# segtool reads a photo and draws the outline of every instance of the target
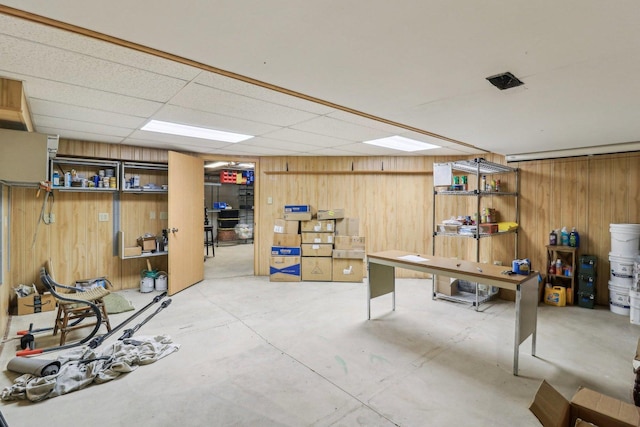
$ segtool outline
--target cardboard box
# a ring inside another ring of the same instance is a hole
[[[309,220],[307,221],[301,221],[301,232],[334,232],[335,228],[335,220]]]
[[[298,234],[284,234],[274,233],[273,238],[273,246],[280,246],[299,247],[301,244],[301,236]]]
[[[441,294],[449,296],[456,295],[458,292],[458,281],[453,278],[441,275],[436,275],[436,291]]]
[[[640,416],[636,406],[602,394],[586,388],[580,387],[574,395],[570,402],[548,383],[543,380],[529,408],[544,427],[570,427],[575,425],[577,419],[594,424],[599,427],[637,427],[640,423]]]
[[[363,249],[334,249],[332,255],[333,259],[357,259],[364,260],[366,254]]]
[[[330,210],[318,210],[317,213],[316,218],[319,220],[333,219],[337,219],[344,218],[345,212],[344,214],[344,209],[332,209]]]
[[[333,244],[334,242],[334,233],[330,232],[322,232],[318,233],[314,232],[302,232],[302,243],[313,243],[320,244],[318,243]]]
[[[310,212],[286,212],[283,214],[283,218],[287,220],[294,221],[305,221],[310,220],[313,218],[313,214]]]
[[[140,246],[142,251],[147,252],[152,251],[156,249],[156,237],[154,236],[140,236],[142,237],[138,237],[137,242],[138,246]]]
[[[364,275],[364,261],[360,259],[337,259],[333,258],[332,275],[332,280],[336,282],[362,282]]]
[[[302,279],[304,281],[325,281],[327,282],[332,280],[332,258],[328,257],[302,257],[301,261]]]
[[[337,235],[344,236],[359,236],[359,218],[342,218],[336,220],[335,230]]]
[[[309,205],[285,205],[284,208],[284,212],[286,213],[301,212],[306,212],[313,213],[313,208]]]
[[[302,246],[302,257],[332,257],[333,245],[331,244],[319,244],[315,243],[311,244],[307,244],[303,243]]]
[[[496,223],[482,223],[478,225],[480,226],[479,230],[481,234],[490,234],[497,233],[498,231],[498,224]]]
[[[285,234],[298,234],[299,225],[299,221],[295,220],[277,219],[276,218],[274,226],[274,233]]]
[[[365,236],[335,236],[334,245],[335,249],[345,249],[347,250],[352,249],[356,249],[365,250]]]
[[[637,373],[640,367],[640,340],[639,338],[638,342],[635,356],[632,362],[632,365],[634,373]]]
[[[272,256],[270,259],[270,281],[275,282],[299,282],[301,279],[301,257],[290,257]]]
[[[271,255],[274,256],[300,256],[301,254],[301,248],[299,247],[274,246],[273,246],[272,245],[271,251]]]
[[[142,252],[142,248],[140,246],[136,246],[134,247],[125,247],[123,256],[127,257],[132,256],[140,256]]]
[[[56,307],[55,299],[51,293],[46,292],[42,294],[34,293],[27,296],[17,298],[16,306],[18,315],[23,315],[51,311]]]

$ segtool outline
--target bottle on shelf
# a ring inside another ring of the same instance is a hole
[[[577,248],[578,246],[579,248],[579,235],[574,226],[572,230],[569,235],[569,246]]]
[[[555,230],[552,230],[549,236],[549,245],[556,246],[558,242],[558,236]]]
[[[558,258],[555,263],[555,274],[558,275],[562,275],[563,268],[562,267],[562,263],[561,259]]]
[[[569,234],[565,226],[561,230],[561,244],[564,246],[569,246]]]
[[[481,191],[487,191],[487,182],[486,175],[484,175],[482,176],[481,185]]]

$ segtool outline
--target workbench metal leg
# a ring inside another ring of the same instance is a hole
[[[392,308],[395,312],[395,267],[384,265],[369,261],[368,266],[368,292],[367,296],[368,306],[368,319],[371,318],[370,314],[371,310],[370,305],[372,299],[392,292]]]
[[[520,344],[530,336],[532,337],[532,355],[535,355],[537,327],[538,283],[538,274],[531,275],[530,279],[518,286],[516,292],[516,322],[514,346],[514,358],[513,371],[514,375],[518,376],[518,360]]]

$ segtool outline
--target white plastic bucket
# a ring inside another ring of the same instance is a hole
[[[140,291],[141,293],[145,293],[152,292],[154,289],[154,278],[152,277],[142,277],[140,283]]]
[[[166,273],[161,272],[155,280],[155,290],[158,291],[166,291],[168,286],[168,278],[166,274]]]
[[[630,299],[629,294],[630,290],[627,288],[615,286],[610,280],[609,283],[609,303],[611,312],[622,315],[630,316]]]
[[[630,323],[640,325],[640,292],[631,291],[629,292],[630,300]]]
[[[640,253],[640,224],[610,224],[611,242],[611,253],[618,255],[632,257]]]
[[[634,262],[633,277],[632,282],[631,289],[635,291],[640,291],[640,256],[637,256]]]
[[[620,256],[613,253],[609,253],[610,269],[610,278],[611,282],[619,286],[631,288],[633,281],[635,257]]]

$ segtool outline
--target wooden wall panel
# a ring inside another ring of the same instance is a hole
[[[640,218],[637,207],[640,196],[640,187],[638,183],[638,171],[640,164],[640,153],[620,154],[529,162],[518,164],[522,172],[523,189],[522,193],[523,207],[521,218],[522,230],[520,244],[520,254],[531,259],[534,268],[544,268],[546,260],[544,246],[548,241],[548,233],[553,229],[576,226],[581,239],[579,254],[595,255],[598,259],[597,295],[596,300],[598,305],[608,305],[608,284],[610,268],[609,257],[611,238],[609,227],[611,223],[640,223]],[[544,222],[537,218],[528,207],[528,199],[537,200],[536,204],[549,212],[544,212]],[[531,191],[537,191],[548,196],[532,196]],[[535,229],[535,235],[531,234]]]
[[[2,261],[2,280],[0,280],[0,336],[4,336],[4,325],[7,325],[8,319],[10,298],[13,292],[12,287],[12,283],[9,276],[9,261],[8,252],[9,234],[10,232],[8,227],[10,211],[9,206],[10,199],[9,198],[10,187],[0,184],[0,192],[2,209],[0,209],[0,225],[2,232],[2,240],[0,240]]]
[[[267,157],[258,159],[256,189],[255,265],[257,274],[268,275],[274,219],[282,216],[282,206],[287,203],[309,203],[318,208],[344,208],[348,215],[360,218],[361,233],[367,237],[367,252],[373,252],[393,248],[430,253],[433,242],[431,216],[433,192],[431,171],[434,162],[456,161],[456,157],[402,157]],[[581,253],[595,254],[599,260],[597,304],[607,305],[610,240],[609,223],[640,223],[640,191],[638,186],[640,153],[625,154],[527,162],[510,165],[521,168],[519,256],[530,258],[535,269],[544,269],[546,246],[549,230],[563,226],[577,226],[581,236]],[[138,288],[140,270],[146,268],[144,260],[121,260],[113,254],[112,222],[97,222],[97,212],[107,212],[113,220],[113,197],[107,194],[57,192],[54,208],[56,223],[49,226],[40,226],[35,247],[31,246],[43,197],[36,199],[34,189],[12,188],[10,197],[11,213],[11,269],[8,275],[11,284],[37,282],[38,268],[49,258],[53,259],[56,277],[63,282],[96,275],[107,275],[117,289]],[[156,233],[167,225],[159,219],[159,213],[166,210],[166,196],[137,196],[123,193],[121,197],[122,229],[126,231],[127,243],[133,245],[137,236],[145,232]],[[105,144],[61,140],[59,154],[67,156],[96,156],[115,159],[145,161],[166,161],[166,151]],[[481,261],[511,263],[513,249],[507,235],[499,238],[481,239]],[[440,238],[436,242],[436,254],[475,259],[475,250],[472,239]],[[472,202],[453,197],[437,203],[436,222],[454,214],[466,214],[474,210]],[[499,197],[489,202],[505,216],[511,216],[512,208]],[[155,268],[166,271],[166,257],[152,258]],[[516,182],[506,177],[502,183],[505,191],[511,191]],[[398,277],[412,277],[416,273],[398,270]],[[490,155],[487,160],[504,163],[502,156]],[[150,211],[156,212],[156,221],[150,219]],[[416,175],[407,175],[405,171],[417,171]],[[477,185],[471,178],[468,184]]]

